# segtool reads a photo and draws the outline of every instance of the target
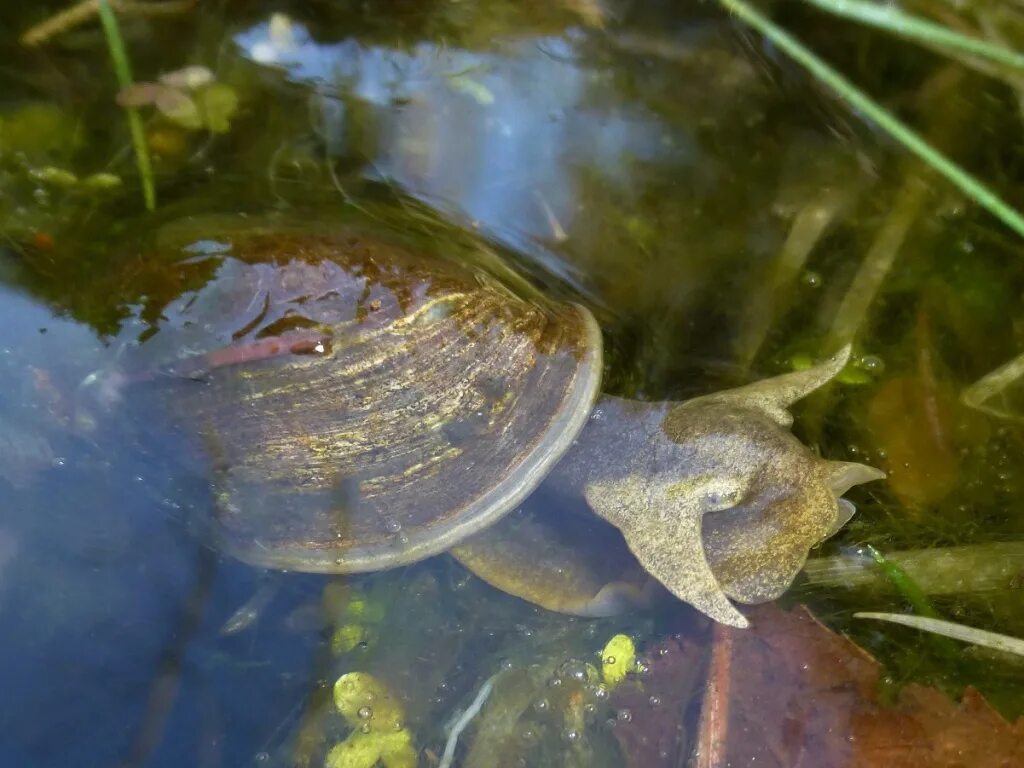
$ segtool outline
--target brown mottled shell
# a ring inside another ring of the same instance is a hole
[[[159,350],[183,344],[191,351],[143,386],[187,433],[197,434],[208,458],[217,502],[213,535],[221,546],[242,559],[262,566],[317,572],[356,572],[407,564],[441,552],[495,522],[533,490],[572,443],[586,421],[600,384],[601,336],[590,313],[576,305],[548,306],[514,297],[496,283],[454,263],[367,236],[312,237],[263,235],[237,239],[214,281],[164,312],[169,322],[145,343]]]

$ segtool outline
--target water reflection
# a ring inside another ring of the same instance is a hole
[[[372,106],[376,145],[369,159],[378,172],[411,193],[459,210],[464,217],[508,238],[525,237],[548,242],[562,241],[578,227],[582,192],[577,167],[601,173],[609,183],[628,185],[632,163],[659,160],[680,164],[692,162],[695,153],[685,134],[668,130],[657,117],[638,104],[622,101],[610,72],[583,65],[577,49],[584,39],[575,35],[499,40],[492,51],[461,50],[430,42],[419,42],[408,51],[364,44],[354,38],[334,43],[317,43],[303,26],[279,16],[236,35],[236,43],[252,60],[285,70],[291,80],[316,87],[318,130],[340,153],[355,126],[347,115],[359,102]]]

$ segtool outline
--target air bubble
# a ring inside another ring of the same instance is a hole
[[[534,703],[534,709],[539,712],[545,712],[549,710],[550,705],[547,699],[540,699]]]
[[[648,702],[651,707],[657,707],[661,705],[662,701],[659,697],[653,695],[649,697]]]
[[[616,717],[617,721],[624,723],[629,723],[632,719],[632,712],[627,708],[621,708],[616,713]]]
[[[562,665],[561,672],[563,676],[578,682],[584,682],[587,678],[587,670],[586,665],[578,661],[568,661]]]
[[[368,706],[362,706],[357,712],[357,717],[362,720],[366,720],[372,717],[373,713],[372,708]]]
[[[399,533],[402,529],[401,524],[396,520],[387,520],[385,524],[385,529],[390,533],[395,534]]]
[[[812,271],[808,271],[803,274],[802,281],[805,286],[812,288],[817,288],[821,286],[824,281],[819,273]]]
[[[572,743],[579,741],[581,736],[580,732],[576,730],[571,730],[565,733],[566,740]]]
[[[859,363],[860,367],[864,370],[873,373],[881,373],[884,369],[884,362],[881,357],[874,355],[865,355],[860,358]]]

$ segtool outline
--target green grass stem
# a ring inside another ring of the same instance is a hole
[[[129,60],[116,16],[106,0],[99,0],[99,13],[110,57],[120,88],[124,89],[134,84]],[[141,116],[136,108],[126,107],[126,112],[132,143],[141,180],[145,205],[147,210],[151,211],[155,210],[156,198],[154,176]]]
[[[876,566],[903,596],[919,616],[929,620],[942,621],[941,617],[919,584],[901,567],[887,558],[875,548],[869,545],[866,549]],[[947,638],[939,636],[933,640],[937,650],[949,656],[956,655],[957,649]]]
[[[906,149],[948,180],[972,200],[1001,221],[1018,235],[1024,238],[1024,216],[1004,201],[992,190],[930,145],[910,128],[807,48],[802,43],[744,0],[718,0],[720,4],[742,21],[756,30],[833,91],[855,109],[859,111]]]
[[[913,608],[917,614],[932,618],[940,618],[940,614],[935,610],[924,591],[908,573],[898,565],[888,559],[873,546],[867,546],[866,549],[877,567],[899,591]]]
[[[993,61],[1024,73],[1024,55],[1005,47],[974,37],[960,33],[939,24],[906,13],[897,8],[863,0],[804,0],[809,4],[833,15],[853,20],[865,25],[874,27],[929,46],[939,46],[970,54]]]

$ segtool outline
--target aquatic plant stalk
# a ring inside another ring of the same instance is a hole
[[[1024,237],[1024,216],[1004,201],[990,188],[947,158],[886,109],[758,10],[744,0],[717,0],[722,6],[765,37],[854,108],[862,113],[907,150],[937,171],[976,203],[981,206],[1019,235]]]
[[[30,46],[39,45],[56,35],[80,25],[97,14],[101,0],[81,0],[81,1],[49,17],[42,22],[32,27],[21,36],[20,41],[23,45]]]
[[[859,0],[804,0],[805,2],[833,15],[850,19],[860,23],[887,31],[908,39],[928,45],[938,45],[994,61],[1016,70],[1024,71],[1024,55],[1003,46],[994,44],[982,39],[957,32],[939,24],[909,14],[894,6]]]
[[[133,84],[131,69],[125,46],[116,17],[107,0],[99,0],[99,13],[113,67],[120,86],[123,90]],[[141,118],[136,108],[126,107],[126,112],[132,143],[141,180],[145,205],[148,211],[154,211],[156,203],[155,185],[152,166]]]
[[[912,579],[921,591],[927,595],[948,595],[1011,590],[1024,572],[1024,542],[997,542],[951,547],[896,551],[887,553],[886,561],[897,566]],[[808,584],[818,587],[875,588],[885,586],[885,577],[871,560],[858,553],[854,555],[841,555],[809,559],[804,568],[804,576]]]
[[[804,206],[794,217],[788,236],[766,279],[765,289],[754,293],[746,310],[736,344],[738,362],[745,369],[749,369],[760,350],[777,313],[782,310],[792,286],[813,250],[844,206],[849,195],[827,194],[821,199],[817,199]]]
[[[909,627],[1003,652],[1024,656],[1024,640],[1006,635],[934,618],[901,614],[874,612],[858,612],[853,615],[857,618],[880,620]]]
[[[835,348],[851,343],[865,320],[872,302],[880,290],[901,248],[912,225],[917,218],[923,205],[927,188],[923,180],[916,176],[910,176],[897,194],[890,212],[874,240],[836,312],[829,333],[827,348]]]

